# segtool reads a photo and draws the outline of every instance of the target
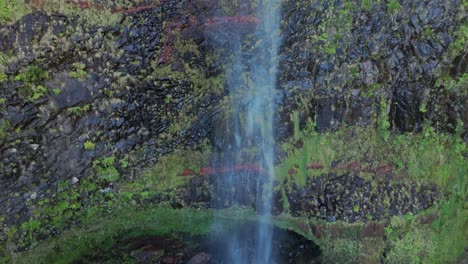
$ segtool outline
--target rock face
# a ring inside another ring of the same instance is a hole
[[[330,174],[308,179],[304,186],[300,186],[293,181],[286,179],[278,184],[283,188],[275,188],[273,211],[275,214],[288,213],[294,216],[311,217],[319,218],[331,222],[342,220],[349,222],[357,222],[379,220],[396,215],[415,214],[420,211],[430,208],[440,196],[435,186],[421,186],[405,183],[393,183],[387,179],[383,178],[373,181],[366,180],[356,175],[330,173]],[[187,186],[179,191],[179,197],[172,201],[174,207],[187,206],[199,208],[226,208],[237,205],[256,208],[259,203],[261,190],[257,188],[259,180],[255,173],[238,173],[234,175],[200,176],[192,178]],[[239,190],[220,185],[219,177],[232,177],[234,182],[242,182],[243,189]],[[223,195],[214,196],[215,190],[220,188],[225,191]]]
[[[250,15],[249,7],[232,8],[233,17],[221,18],[216,16],[223,6],[215,1],[168,1],[146,8],[138,8],[125,11],[119,24],[112,26],[88,26],[75,17],[37,12],[25,16],[17,22],[0,28],[0,71],[0,121],[0,212],[6,216],[5,224],[23,223],[31,214],[31,206],[38,200],[52,196],[60,183],[67,182],[74,184],[96,174],[96,161],[106,157],[116,157],[109,166],[116,167],[119,175],[131,180],[134,174],[161,155],[181,146],[190,146],[208,137],[220,149],[225,142],[216,136],[224,123],[221,113],[223,96],[229,93],[225,88],[223,75],[229,56],[223,46],[230,33],[215,28],[231,25],[248,33],[259,21]],[[339,1],[333,7],[322,1],[286,1],[283,8],[283,29],[278,96],[277,137],[279,142],[290,136],[293,130],[292,113],[298,112],[301,129],[308,119],[315,120],[318,131],[332,130],[343,124],[371,125],[372,117],[385,110],[393,130],[404,132],[418,131],[425,119],[431,121],[437,129],[454,131],[459,119],[468,123],[466,94],[461,96],[433,84],[447,62],[442,59],[455,37],[451,34],[460,26],[456,16],[462,4],[460,0],[450,1],[402,1],[400,10],[392,11],[383,3],[369,7],[349,6]],[[290,195],[292,212],[306,211],[332,219],[363,220],[369,212],[375,219],[382,215],[383,199],[390,199],[390,214],[412,212],[429,207],[435,198],[424,196],[426,189],[414,190],[405,185],[406,192],[383,183],[371,190],[369,183],[348,175],[337,176],[329,175],[309,183],[305,187],[293,186]],[[188,203],[205,202],[210,193],[201,191],[201,181],[191,186]],[[451,76],[458,77],[466,72],[466,57],[456,57],[457,67],[450,70]],[[115,181],[106,181],[102,190],[118,188]],[[359,204],[349,203],[350,196],[361,196],[365,199]],[[372,191],[386,193],[385,197],[373,197]],[[252,198],[246,197],[246,203],[252,203]],[[397,205],[392,199],[405,202]]]
[[[334,130],[343,122],[350,124],[369,124],[372,116],[380,109],[374,100],[379,98],[385,102],[388,107],[386,111],[393,130],[404,132],[412,132],[419,131],[425,119],[429,119],[433,122],[440,117],[453,128],[457,119],[465,121],[466,117],[462,110],[437,111],[436,109],[445,105],[433,84],[440,74],[438,70],[448,62],[441,59],[455,38],[448,33],[460,26],[453,18],[459,12],[460,1],[453,1],[448,4],[438,1],[398,1],[401,5],[398,12],[392,13],[385,4],[366,6],[362,3],[336,3],[332,6],[316,1],[289,1],[284,8],[284,17],[285,21],[283,31],[284,40],[282,56],[280,80],[283,93],[281,97],[285,107],[279,117],[279,124],[288,124],[290,111],[300,111],[303,126],[307,117],[315,118],[318,131]],[[466,104],[452,97],[452,103],[459,109],[466,109]],[[288,135],[283,125],[279,128],[279,137],[283,138]],[[454,76],[460,76],[467,72],[455,66]],[[428,101],[432,102],[436,107],[420,111]],[[303,98],[300,103],[292,103],[298,94]],[[447,129],[447,125],[435,126],[439,129]]]
[[[4,189],[0,201],[0,209],[8,216],[7,223],[23,222],[29,214],[30,194],[35,192],[37,197],[43,198],[61,182],[83,179],[93,175],[92,161],[104,157],[115,156],[119,159],[144,145],[146,149],[127,170],[118,164],[118,160],[112,165],[122,172],[128,173],[155,159],[159,154],[169,152],[177,146],[193,144],[204,138],[211,129],[210,123],[221,96],[207,90],[202,97],[193,82],[207,79],[208,70],[202,44],[205,35],[196,28],[184,30],[181,42],[191,40],[196,36],[200,49],[194,43],[191,50],[184,49],[184,44],[172,54],[170,66],[156,65],[162,45],[168,45],[161,41],[165,33],[164,23],[170,21],[188,25],[190,21],[183,15],[190,8],[185,1],[164,1],[160,6],[127,15],[127,25],[120,24],[113,27],[86,27],[73,18],[57,14],[47,15],[41,12],[30,14],[14,24],[0,29],[0,53],[9,54],[4,69],[6,79],[0,82],[1,152],[0,183]],[[189,119],[177,120],[189,112],[194,113]],[[45,75],[41,80],[35,77],[40,74]],[[184,68],[187,63],[194,65]],[[188,72],[194,69],[198,72]]]

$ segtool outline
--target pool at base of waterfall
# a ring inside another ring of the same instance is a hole
[[[167,264],[186,263],[190,264],[253,263],[257,264],[272,263],[301,263],[308,264],[319,263],[320,249],[315,243],[294,232],[273,227],[272,253],[271,257],[275,261],[263,261],[258,259],[256,249],[258,244],[264,244],[257,241],[256,230],[260,226],[256,223],[233,224],[230,228],[214,229],[210,234],[197,236],[182,234],[176,234],[168,236],[156,236],[147,234],[131,235],[117,239],[115,245],[110,251],[88,258],[82,259],[74,263],[140,263],[144,264],[161,263]],[[230,238],[240,242],[235,244],[231,243]]]

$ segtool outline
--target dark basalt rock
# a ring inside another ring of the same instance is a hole
[[[307,179],[305,186],[299,186],[286,180],[282,183],[276,183],[273,198],[273,214],[279,214],[286,211],[295,216],[318,217],[330,222],[341,220],[351,222],[377,220],[396,215],[413,214],[431,207],[439,197],[438,191],[433,186],[421,186],[409,184],[398,183],[394,186],[392,182],[375,180],[375,188],[370,182],[354,174],[348,174],[338,175],[332,173],[318,177]],[[243,173],[229,174],[218,174],[214,176],[197,176],[192,178],[188,184],[179,191],[176,200],[181,201],[187,206],[198,208],[228,208],[236,205],[257,208],[262,190],[259,186],[263,186],[264,175],[260,175],[247,171]],[[288,208],[283,208],[284,196],[288,201]],[[220,180],[221,176],[230,180]],[[213,196],[213,192],[223,195]],[[280,193],[283,187],[286,194]],[[227,184],[230,186],[223,186],[219,184]],[[215,191],[221,189],[225,192]]]

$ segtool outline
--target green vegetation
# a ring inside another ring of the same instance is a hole
[[[196,149],[182,149],[176,150],[172,153],[161,157],[153,168],[151,168],[144,172],[142,174],[138,179],[128,183],[121,188],[125,191],[138,194],[146,191],[150,193],[155,193],[165,191],[173,191],[178,187],[186,183],[187,183],[188,177],[184,177],[178,176],[185,170],[190,170],[194,172],[198,172],[200,168],[210,163],[211,150],[207,143],[204,143]]]
[[[368,12],[372,11],[373,5],[373,0],[362,0],[361,3],[361,9],[367,12]]]
[[[453,59],[464,51],[466,52],[468,48],[466,44],[468,40],[468,22],[465,22],[460,25],[460,27],[456,33],[455,31],[455,41],[450,45],[449,50],[449,57]]]
[[[117,24],[120,20],[123,14],[111,12],[110,8],[105,7],[101,7],[81,9],[76,5],[64,0],[57,0],[37,1],[29,2],[29,4],[23,0],[0,0],[0,24],[13,23],[25,15],[32,12],[34,10],[41,9],[49,14],[56,13],[60,13],[70,17],[77,17],[80,22],[92,26],[111,26]],[[129,4],[124,1],[117,1],[116,5],[128,6]]]
[[[359,127],[351,127],[332,133],[317,134],[314,130],[312,125],[302,132],[301,138],[304,146],[298,149],[294,147],[294,141],[288,141],[283,146],[289,155],[277,168],[279,177],[284,177],[292,167],[297,171],[294,178],[299,184],[304,184],[306,177],[320,174],[330,169],[332,161],[337,160],[343,163],[356,162],[366,166],[389,164],[397,169],[396,173],[408,174],[407,179],[415,180],[429,184],[436,183],[443,188],[453,180],[454,175],[459,175],[468,170],[464,156],[467,152],[466,145],[460,138],[444,134],[437,134],[431,126],[424,126],[424,132],[420,134],[392,134],[384,128],[388,126],[385,124],[381,130]],[[307,164],[319,163],[324,166],[324,170],[307,170]]]
[[[91,26],[112,26],[118,24],[122,17],[122,13],[115,13],[111,12],[110,8],[105,7],[103,8],[94,8],[80,9],[75,5],[67,1],[63,0],[52,0],[50,1],[45,1],[42,9],[49,14],[54,13],[60,13],[65,15],[69,17],[77,17],[80,23]]]
[[[54,90],[53,88],[53,92],[55,95],[59,95],[62,91],[61,89],[55,88]]]
[[[41,67],[37,65],[31,65],[23,70],[20,74],[18,74],[15,78],[16,81],[22,81],[27,84],[34,84],[39,83],[45,80],[49,77],[48,72]]]
[[[298,184],[303,185],[308,177],[313,177],[334,170],[331,165],[334,160],[344,164],[356,163],[364,167],[372,167],[387,164],[394,168],[394,174],[403,176],[393,181],[407,181],[416,184],[436,184],[440,191],[446,195],[438,204],[431,209],[418,215],[409,214],[393,218],[385,228],[385,241],[381,238],[361,239],[353,237],[339,236],[332,239],[315,239],[324,249],[323,256],[327,263],[356,263],[358,260],[366,264],[365,258],[370,263],[379,262],[383,259],[383,263],[442,263],[453,262],[460,258],[467,244],[468,231],[466,200],[468,184],[466,176],[468,172],[467,153],[466,143],[462,140],[463,122],[459,121],[455,134],[438,133],[428,124],[424,124],[422,133],[416,134],[409,133],[403,134],[391,133],[387,113],[387,103],[381,98],[379,114],[374,117],[373,123],[370,127],[344,126],[336,132],[319,134],[315,130],[314,122],[310,121],[304,130],[298,132],[298,118],[292,118],[295,124],[294,137],[284,143],[283,148],[288,154],[286,159],[276,167],[278,180],[285,177]],[[328,225],[333,231],[325,228],[324,234],[344,232],[353,227],[338,223]],[[375,182],[374,175],[361,172],[360,176]],[[318,166],[312,170],[308,170],[308,165],[313,167],[314,163],[322,165],[323,169]],[[288,206],[287,198],[283,196],[283,206]],[[352,210],[359,213],[360,207],[355,205]],[[422,106],[420,110],[424,111],[426,107]],[[295,173],[289,173],[293,167]]]
[[[85,141],[84,144],[84,149],[87,150],[94,150],[95,148],[95,144],[91,141],[87,140],[89,141]]]
[[[116,159],[114,156],[110,156],[102,159],[98,159],[93,161],[93,168],[95,171],[99,179],[109,182],[114,182],[120,179],[120,174],[116,167],[115,168],[116,163]]]
[[[20,0],[0,0],[0,25],[15,21],[22,16],[27,13],[29,8],[25,2]]]
[[[5,73],[1,72],[0,73],[0,83],[4,82],[8,80],[8,77]]]
[[[87,104],[87,105],[72,107],[68,108],[67,110],[77,117],[81,117],[82,114],[90,110],[91,109],[91,105]]]
[[[451,263],[456,261],[464,251],[467,241],[467,221],[468,213],[464,206],[465,202],[462,197],[466,197],[466,187],[468,183],[466,179],[458,179],[456,187],[459,190],[454,190],[448,200],[444,201],[435,208],[428,211],[416,218],[411,216],[407,216],[393,217],[390,224],[386,229],[386,238],[391,249],[385,259],[385,263]],[[433,217],[435,221],[427,223],[422,223],[422,220],[429,217]]]
[[[389,13],[394,14],[400,11],[401,9],[401,5],[398,0],[389,0],[386,5]]]
[[[85,261],[97,256],[104,257],[104,254],[115,253],[115,245],[123,239],[145,235],[174,236],[178,234],[183,234],[200,235],[208,233],[212,227],[214,216],[214,211],[210,210],[183,209],[175,210],[171,208],[161,207],[152,207],[148,208],[126,208],[122,210],[117,210],[109,215],[105,218],[84,220],[81,228],[67,234],[60,238],[43,243],[31,252],[22,253],[14,257],[14,263],[74,263],[78,261]],[[226,228],[236,223],[252,216],[252,211],[245,211],[227,210],[219,214],[220,224]]]
[[[82,63],[73,63],[73,65],[74,71],[73,71],[69,73],[69,77],[74,78],[80,79],[84,79],[89,78],[89,74],[85,71],[86,65]]]
[[[0,142],[8,136],[8,132],[7,131],[10,127],[10,122],[6,119],[0,119]]]
[[[29,101],[34,101],[46,95],[47,91],[43,84],[46,79],[50,78],[48,72],[41,67],[37,65],[32,65],[22,70],[22,72],[15,76],[15,81],[23,81],[24,86],[18,90],[19,94]]]
[[[178,57],[191,58],[186,61],[183,61],[184,70],[174,70],[170,62],[167,62],[163,65],[158,65],[157,61],[152,62],[152,71],[151,76],[157,79],[164,78],[168,78],[176,80],[182,80],[187,79],[192,82],[197,98],[202,98],[205,94],[215,93],[220,94],[224,89],[224,76],[223,74],[207,77],[203,69],[198,66],[192,65],[190,61],[195,58],[199,58],[201,55],[198,44],[197,46],[192,39],[188,40],[183,40],[180,36],[176,36],[176,41],[174,41],[174,51],[178,55],[171,55],[174,57],[180,56]],[[211,60],[211,56],[207,55],[206,61]]]

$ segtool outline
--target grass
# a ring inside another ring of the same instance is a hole
[[[312,177],[330,170],[333,161],[344,163],[358,162],[363,166],[376,166],[388,164],[396,168],[397,173],[408,174],[407,179],[424,182],[428,184],[435,183],[440,187],[445,187],[455,180],[456,175],[466,174],[468,170],[464,156],[467,152],[466,144],[462,141],[460,137],[437,133],[429,126],[424,126],[424,132],[419,134],[394,134],[383,132],[378,129],[355,126],[346,128],[333,133],[318,134],[312,130],[302,132],[300,141],[304,144],[302,148],[294,148],[295,140],[290,140],[283,144],[288,156],[282,163],[277,166],[277,174],[279,178],[287,176],[290,169],[294,168],[297,172],[293,178],[300,184],[304,184],[307,177]],[[307,170],[307,164],[320,163],[325,167],[321,170]]]
[[[88,257],[97,256],[102,253],[112,251],[112,248],[118,240],[125,236],[137,235],[143,233],[146,235],[169,235],[177,233],[204,234],[210,230],[212,224],[213,212],[209,211],[199,211],[190,209],[174,210],[170,208],[158,207],[142,210],[139,208],[131,209],[127,208],[122,211],[116,212],[97,223],[93,221],[84,223],[82,228],[75,230],[66,232],[62,237],[42,244],[32,251],[23,253],[13,256],[13,263],[73,263],[77,261]]]
[[[203,235],[211,231],[213,227],[213,222],[216,216],[224,229],[241,221],[249,221],[255,218],[253,211],[233,209],[216,212],[212,210],[181,209],[177,210],[160,206],[148,208],[127,208],[115,212],[100,219],[93,218],[83,222],[80,228],[66,232],[60,237],[43,243],[31,251],[12,255],[12,263],[50,263],[61,264],[72,263],[97,256],[102,256],[115,250],[114,246],[120,240],[125,238],[151,235],[172,236],[179,234]]]
[[[467,204],[461,197],[457,198],[452,195],[448,200],[444,201],[435,208],[424,214],[432,213],[437,215],[436,220],[430,224],[423,225],[417,220],[406,219],[403,217],[393,217],[387,233],[387,242],[391,249],[387,254],[384,263],[450,263],[454,262],[463,254],[468,243],[467,239],[468,235],[468,225],[466,220],[468,216],[467,210],[463,207]]]

